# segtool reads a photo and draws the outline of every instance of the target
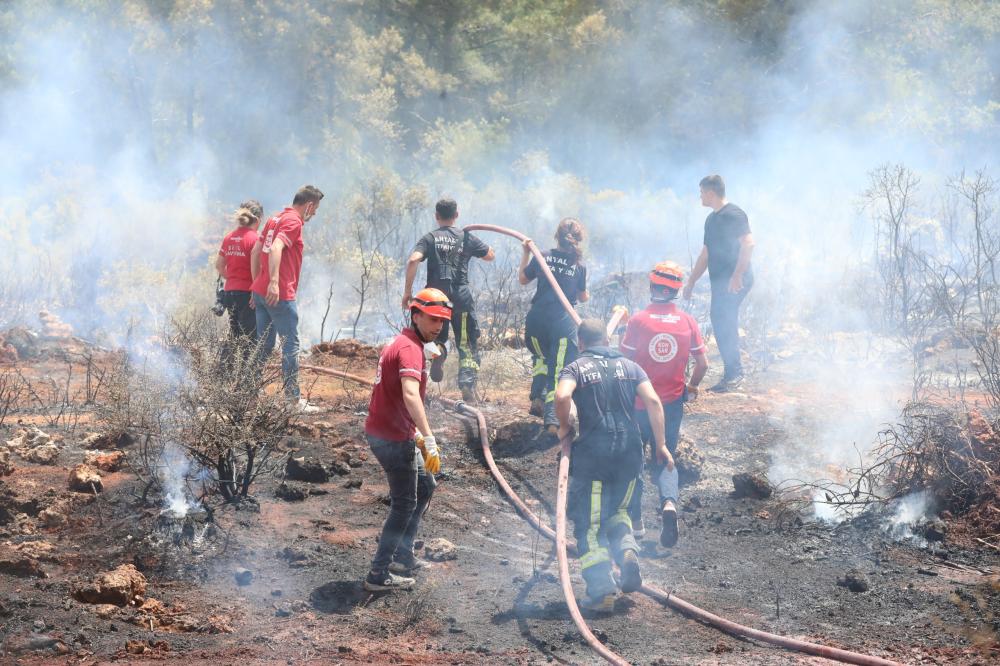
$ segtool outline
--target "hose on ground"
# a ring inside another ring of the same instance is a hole
[[[592,633],[579,612],[572,589],[568,565],[568,552],[574,547],[565,540],[566,520],[566,491],[568,483],[571,440],[567,438],[561,441],[562,453],[559,464],[559,490],[557,496],[556,530],[554,531],[531,510],[511,487],[496,465],[488,438],[488,427],[482,411],[463,402],[441,397],[442,404],[462,415],[473,417],[477,422],[481,447],[489,470],[508,498],[524,518],[542,534],[556,543],[559,561],[561,585],[575,623],[589,645],[611,663],[624,664],[629,663],[608,650]],[[708,612],[678,597],[645,583],[639,591],[688,616],[733,635],[772,644],[784,648],[862,666],[901,666],[897,662],[781,636],[744,626]],[[303,364],[300,369],[343,379],[371,387],[372,382],[360,376],[325,367]]]
[[[485,417],[480,410],[463,402],[440,398],[443,404],[461,414],[474,417],[477,422],[483,454],[491,473],[502,489],[524,518],[545,536],[556,543],[561,586],[573,621],[590,647],[610,663],[620,666],[630,663],[602,644],[589,628],[580,611],[573,591],[568,562],[569,545],[566,538],[566,510],[571,449],[571,437],[561,440],[561,454],[558,469],[556,515],[556,531],[549,528],[523,501],[506,481],[496,464],[492,454]],[[639,591],[671,608],[703,623],[735,636],[755,640],[798,652],[863,666],[902,666],[898,662],[850,651],[791,638],[747,627],[704,610],[677,596],[645,583]],[[543,273],[571,317],[579,324],[581,319],[565,296],[536,245],[529,241],[528,246]],[[301,369],[338,377],[371,386],[372,382],[356,375],[319,366],[301,365]],[[468,225],[465,230],[491,231],[514,237],[523,243],[529,239],[517,231],[494,225]],[[625,313],[618,308],[608,326],[609,332],[616,329]]]

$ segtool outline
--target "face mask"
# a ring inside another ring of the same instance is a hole
[[[425,342],[423,346],[425,360],[432,361],[441,355],[441,351],[438,345],[434,342]]]

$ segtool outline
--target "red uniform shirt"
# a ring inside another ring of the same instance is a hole
[[[704,355],[705,349],[700,330],[695,319],[672,303],[653,303],[630,318],[621,345],[622,352],[637,363],[646,371],[657,394],[663,403],[675,401],[682,396],[686,381],[685,373],[689,355]]]
[[[224,290],[249,291],[252,283],[251,268],[251,252],[258,237],[255,229],[248,227],[238,227],[224,238],[218,255],[225,257],[226,275]]]
[[[251,287],[252,291],[262,296],[266,296],[269,280],[269,263],[271,247],[275,239],[280,238],[284,246],[279,267],[278,279],[280,300],[295,300],[303,256],[302,228],[304,223],[298,212],[293,208],[287,208],[278,215],[271,217],[266,223],[259,236],[262,247],[260,258],[261,270]]]
[[[425,396],[427,377],[423,345],[413,328],[406,328],[388,345],[381,352],[375,381],[370,400],[368,414],[365,424],[365,432],[372,436],[391,441],[403,442],[413,437],[416,427],[403,402],[402,377],[411,377],[419,380],[421,400]]]

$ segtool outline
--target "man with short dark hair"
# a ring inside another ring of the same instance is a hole
[[[620,587],[626,593],[638,590],[642,583],[636,542],[627,510],[642,466],[643,450],[635,408],[637,397],[648,411],[658,457],[672,461],[665,445],[662,406],[645,372],[637,365],[609,347],[604,323],[593,318],[582,322],[577,333],[581,356],[560,372],[555,398],[560,440],[570,435],[571,410],[575,403],[580,428],[572,447],[568,514],[574,522],[574,533],[588,597],[583,605],[594,610],[612,611],[617,590],[611,567],[612,556],[621,570]]]
[[[479,368],[478,340],[480,333],[473,296],[469,285],[468,272],[469,261],[473,256],[490,262],[496,256],[492,248],[474,235],[454,228],[460,212],[454,199],[446,198],[437,202],[434,214],[439,228],[424,235],[415,246],[408,260],[402,302],[404,310],[409,307],[413,284],[419,263],[428,260],[426,287],[442,290],[454,305],[450,326],[455,330],[455,342],[459,356],[458,384],[464,400],[473,402],[477,399],[475,391]],[[441,354],[432,361],[429,377],[436,382],[442,381],[444,363],[447,355],[445,346],[449,337],[449,322],[445,322],[437,341],[441,346]]]
[[[319,189],[307,184],[296,192],[291,206],[269,219],[260,233],[251,253],[252,290],[256,315],[257,337],[262,340],[260,350],[260,362],[264,363],[273,350],[278,334],[282,339],[282,370],[284,391],[287,399],[301,412],[310,414],[319,410],[301,399],[298,380],[298,363],[299,345],[296,297],[302,262],[304,246],[302,232],[303,225],[314,216],[324,195]]]
[[[746,213],[742,209],[727,201],[724,181],[720,175],[711,175],[702,179],[699,184],[702,205],[713,209],[705,223],[703,247],[683,292],[684,299],[689,301],[695,284],[707,268],[711,285],[711,323],[724,365],[724,375],[720,382],[708,390],[715,392],[725,392],[735,390],[742,384],[744,377],[740,354],[739,331],[739,308],[754,283],[751,260],[754,243]]]

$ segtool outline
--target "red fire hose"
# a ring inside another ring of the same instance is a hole
[[[566,534],[566,509],[571,448],[571,437],[564,438],[561,442],[562,454],[559,461],[555,532],[530,510],[506,481],[498,468],[492,455],[485,418],[480,410],[468,404],[440,398],[445,405],[459,412],[476,418],[484,457],[493,476],[523,517],[544,535],[556,542],[561,584],[570,613],[578,629],[592,649],[608,661],[619,666],[628,665],[627,661],[603,645],[589,629],[577,606],[569,572]],[[862,666],[902,666],[898,663],[877,657],[790,638],[754,629],[731,621],[704,610],[672,594],[645,583],[639,591],[688,616],[733,635],[768,643],[782,648]],[[566,298],[534,243],[530,241],[527,245],[564,306],[578,324],[581,319]],[[356,375],[319,366],[301,365],[301,369],[338,377],[371,386],[370,381]],[[529,239],[519,232],[493,225],[469,225],[464,229],[493,231],[511,236],[523,242]],[[611,331],[617,327],[625,312],[617,309],[607,329]]]

